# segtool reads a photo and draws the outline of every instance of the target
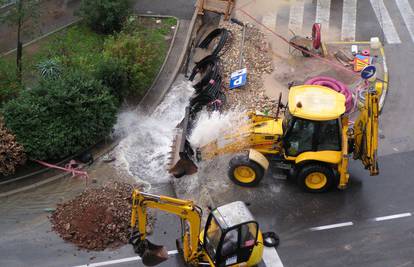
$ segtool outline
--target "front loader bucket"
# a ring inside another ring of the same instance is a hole
[[[160,246],[152,243],[148,240],[147,239],[143,240],[140,239],[139,234],[132,237],[131,238],[129,242],[133,245],[134,250],[142,259],[142,263],[147,266],[155,266],[168,259],[168,253],[165,247],[164,246]]]
[[[194,156],[194,152],[189,143],[187,139],[189,132],[189,128],[190,108],[186,106],[185,112],[185,116],[181,123],[176,128],[177,133],[173,141],[170,161],[169,164],[169,171],[174,177],[179,178],[185,175],[190,175],[196,173],[198,168],[197,167],[193,160]]]

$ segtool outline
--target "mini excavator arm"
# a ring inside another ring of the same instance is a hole
[[[168,258],[168,255],[163,246],[158,246],[150,243],[146,238],[147,214],[147,208],[152,208],[174,214],[180,217],[186,224],[182,237],[183,253],[184,260],[188,263],[192,263],[197,260],[201,252],[199,248],[199,241],[201,221],[201,209],[194,204],[193,201],[176,199],[166,196],[159,196],[134,190],[133,192],[132,201],[131,227],[133,231],[138,229],[138,234],[132,242],[135,250],[143,259],[143,263],[148,266],[156,265]]]
[[[377,160],[378,138],[378,131],[379,125],[378,121],[379,113],[379,100],[377,91],[374,89],[369,89],[366,95],[365,103],[361,110],[359,115],[354,124],[353,131],[354,150],[352,158],[361,160],[365,168],[369,170],[371,175],[378,175],[379,172]]]

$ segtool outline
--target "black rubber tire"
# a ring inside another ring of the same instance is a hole
[[[274,232],[267,232],[262,234],[263,238],[263,242],[264,246],[269,247],[274,247],[274,248],[278,247],[280,243],[280,239],[278,235]],[[266,240],[268,239],[272,240],[270,241]]]
[[[229,163],[229,167],[228,174],[229,177],[235,184],[246,187],[253,187],[259,184],[263,177],[265,172],[264,168],[255,162],[249,159],[247,155],[238,155],[231,159]],[[241,182],[234,176],[234,172],[237,167],[239,167],[240,166],[246,166],[252,168],[255,173],[255,178],[252,182],[246,183]]]
[[[303,51],[301,51],[303,57],[311,57],[311,54],[307,53]],[[309,51],[309,49],[303,46],[299,46],[300,48],[306,51]]]
[[[315,193],[319,193],[324,192],[330,189],[335,182],[335,175],[332,169],[329,167],[325,165],[318,163],[310,163],[312,164],[307,164],[300,168],[300,169],[297,176],[297,184],[305,191]],[[313,172],[318,172],[322,173],[326,176],[327,180],[326,185],[318,189],[313,189],[308,187],[305,182],[306,177]]]

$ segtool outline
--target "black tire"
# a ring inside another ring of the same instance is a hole
[[[303,46],[298,46],[302,49],[305,50],[305,51],[301,51],[303,57],[311,57],[311,54],[304,52],[306,51],[310,51],[309,50],[308,48]]]
[[[332,169],[326,165],[315,163],[312,164],[308,164],[303,166],[299,171],[297,177],[297,184],[304,190],[308,192],[317,193],[324,192],[330,189],[335,182],[335,175]],[[309,186],[309,183],[306,182],[306,179],[309,178],[308,176],[315,173],[321,173],[326,177],[326,181],[325,183],[321,182],[321,186],[319,187],[315,185],[314,187]]]
[[[228,175],[229,177],[235,184],[246,187],[253,187],[259,184],[262,179],[264,175],[264,168],[255,162],[249,159],[247,155],[240,155],[231,159],[229,165]],[[238,167],[247,167],[251,169],[254,173],[255,174],[253,180],[244,182],[236,178],[235,173],[236,169],[240,168]]]

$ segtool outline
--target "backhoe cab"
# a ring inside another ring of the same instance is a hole
[[[130,243],[134,246],[135,252],[141,256],[144,264],[148,266],[154,266],[168,259],[168,253],[163,246],[155,245],[146,239],[147,208],[153,208],[175,214],[182,220],[182,232],[181,239],[177,240],[177,248],[183,259],[190,266],[214,266],[218,267],[227,266],[255,266],[261,261],[263,250],[263,239],[257,223],[244,203],[240,201],[233,202],[214,209],[209,215],[203,232],[201,229],[201,210],[192,201],[177,199],[165,196],[158,196],[134,190],[131,220],[131,226],[133,233]]]
[[[345,96],[327,87],[316,85],[303,85],[290,88],[288,103],[284,118],[280,118],[248,113],[246,124],[233,132],[194,150],[198,160],[208,160],[227,153],[239,153],[230,160],[228,175],[232,181],[239,185],[246,186],[255,186],[260,182],[269,166],[284,170],[296,179],[297,184],[306,191],[315,192],[324,192],[334,185],[342,189],[346,187],[349,178],[348,169],[348,160],[352,152],[354,159],[360,159],[365,168],[369,170],[371,175],[378,175],[377,153],[378,139],[378,95],[375,89],[369,89],[366,93],[365,105],[360,110],[354,124],[350,123],[350,115],[345,113]],[[183,135],[184,144],[181,151],[183,155],[175,166],[185,166],[181,170],[180,176],[188,174],[185,167],[193,164],[193,172],[196,167],[192,159],[186,151],[190,150],[194,153]]]

